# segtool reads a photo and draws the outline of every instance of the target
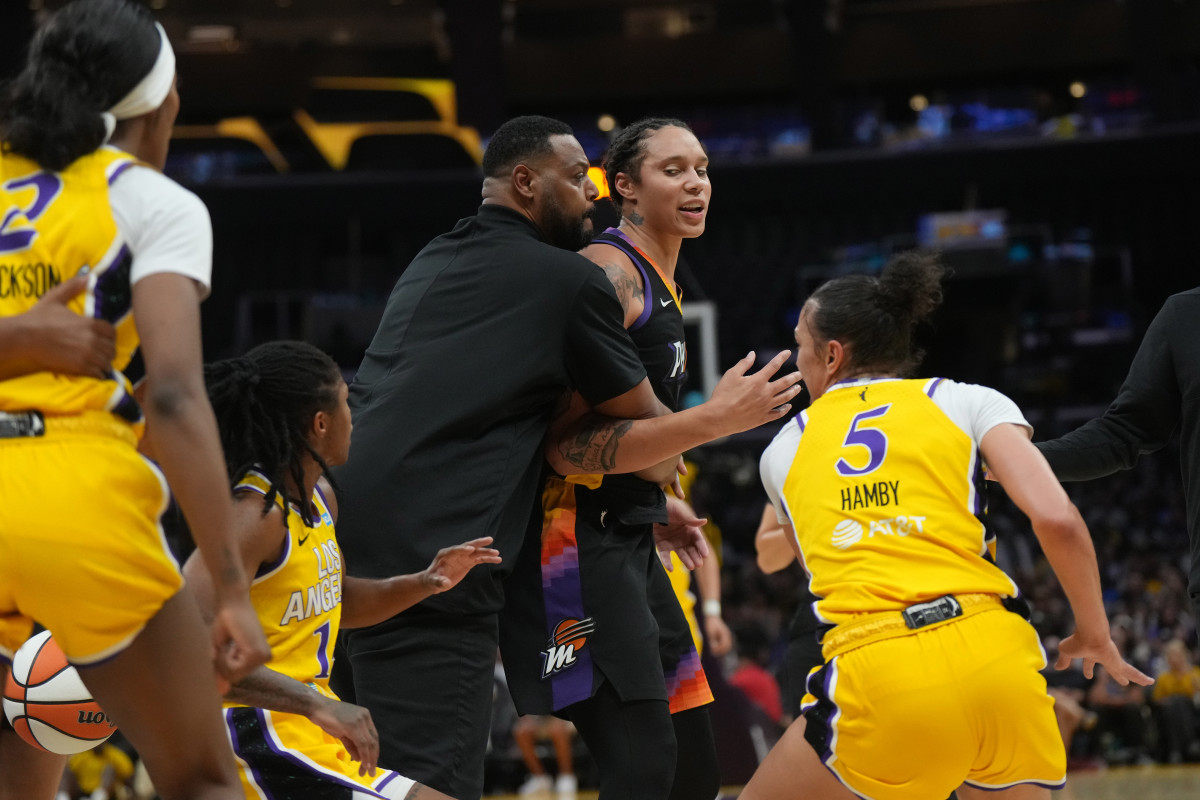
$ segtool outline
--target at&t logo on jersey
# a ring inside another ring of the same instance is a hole
[[[876,535],[906,537],[913,533],[923,533],[926,516],[914,516],[910,515],[870,521],[868,530],[860,521],[852,519],[844,519],[837,524],[832,532],[831,541],[834,547],[845,550],[866,538],[872,538]]]
[[[839,549],[846,549],[860,541],[863,538],[864,532],[862,524],[853,519],[844,519],[835,526],[832,536],[832,544]]]
[[[582,620],[564,619],[557,624],[547,650],[541,652],[543,659],[543,668],[541,677],[544,679],[576,664],[576,654],[585,646],[587,636],[591,635],[595,626],[594,620],[590,617]]]

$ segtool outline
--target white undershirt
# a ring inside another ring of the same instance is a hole
[[[177,273],[191,278],[199,284],[201,298],[207,297],[211,288],[212,264],[212,236],[211,221],[206,207],[196,195],[155,170],[145,166],[133,165],[119,175],[109,190],[110,205],[117,225],[133,256],[130,280],[131,286],[148,275],[159,273]]]

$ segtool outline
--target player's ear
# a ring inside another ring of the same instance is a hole
[[[636,186],[628,174],[622,172],[618,172],[614,182],[616,192],[626,199],[634,199],[636,192]]]
[[[835,373],[841,369],[846,363],[848,356],[847,351],[840,341],[834,340],[830,340],[826,345],[826,363],[831,373]]]
[[[318,410],[314,415],[312,420],[310,433],[320,437],[324,436],[327,432],[330,424],[329,416],[323,410]]]
[[[536,181],[536,172],[528,166],[524,164],[518,164],[513,170],[511,176],[512,185],[517,194],[527,199],[533,199],[535,195],[534,184]]]

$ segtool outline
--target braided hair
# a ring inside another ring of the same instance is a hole
[[[619,210],[624,202],[624,197],[615,190],[616,178],[619,173],[625,173],[637,184],[639,180],[640,170],[647,154],[645,142],[653,133],[664,128],[675,127],[694,133],[688,124],[678,119],[661,117],[653,117],[640,120],[624,128],[612,141],[604,160],[605,177],[610,188],[612,200]]]
[[[277,496],[282,496],[298,508],[306,524],[313,525],[309,499],[289,497],[285,489],[287,476],[299,487],[304,487],[304,456],[309,456],[318,463],[329,481],[328,466],[309,444],[307,438],[313,417],[319,411],[332,412],[336,405],[341,377],[337,364],[318,348],[300,341],[275,341],[256,347],[243,356],[206,365],[204,371],[206,387],[217,421],[231,485],[235,485],[251,470],[262,471],[271,485],[264,499],[264,515],[270,510]]]
[[[854,370],[888,370],[902,376],[911,375],[924,356],[923,351],[914,346],[914,328],[941,304],[943,297],[941,282],[947,271],[934,254],[911,251],[896,256],[887,264],[879,276],[852,275],[833,279],[820,286],[810,298],[810,324],[813,335],[824,341],[836,340],[849,345]]]

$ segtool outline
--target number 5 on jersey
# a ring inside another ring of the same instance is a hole
[[[855,477],[865,475],[875,471],[882,465],[886,457],[889,441],[887,435],[881,430],[870,425],[888,412],[891,407],[891,403],[859,413],[852,420],[843,442],[843,448],[865,448],[867,454],[866,465],[858,468],[844,457],[840,457],[836,463],[836,469],[839,474],[846,477]],[[856,450],[852,455],[855,461],[861,463],[861,454]]]

